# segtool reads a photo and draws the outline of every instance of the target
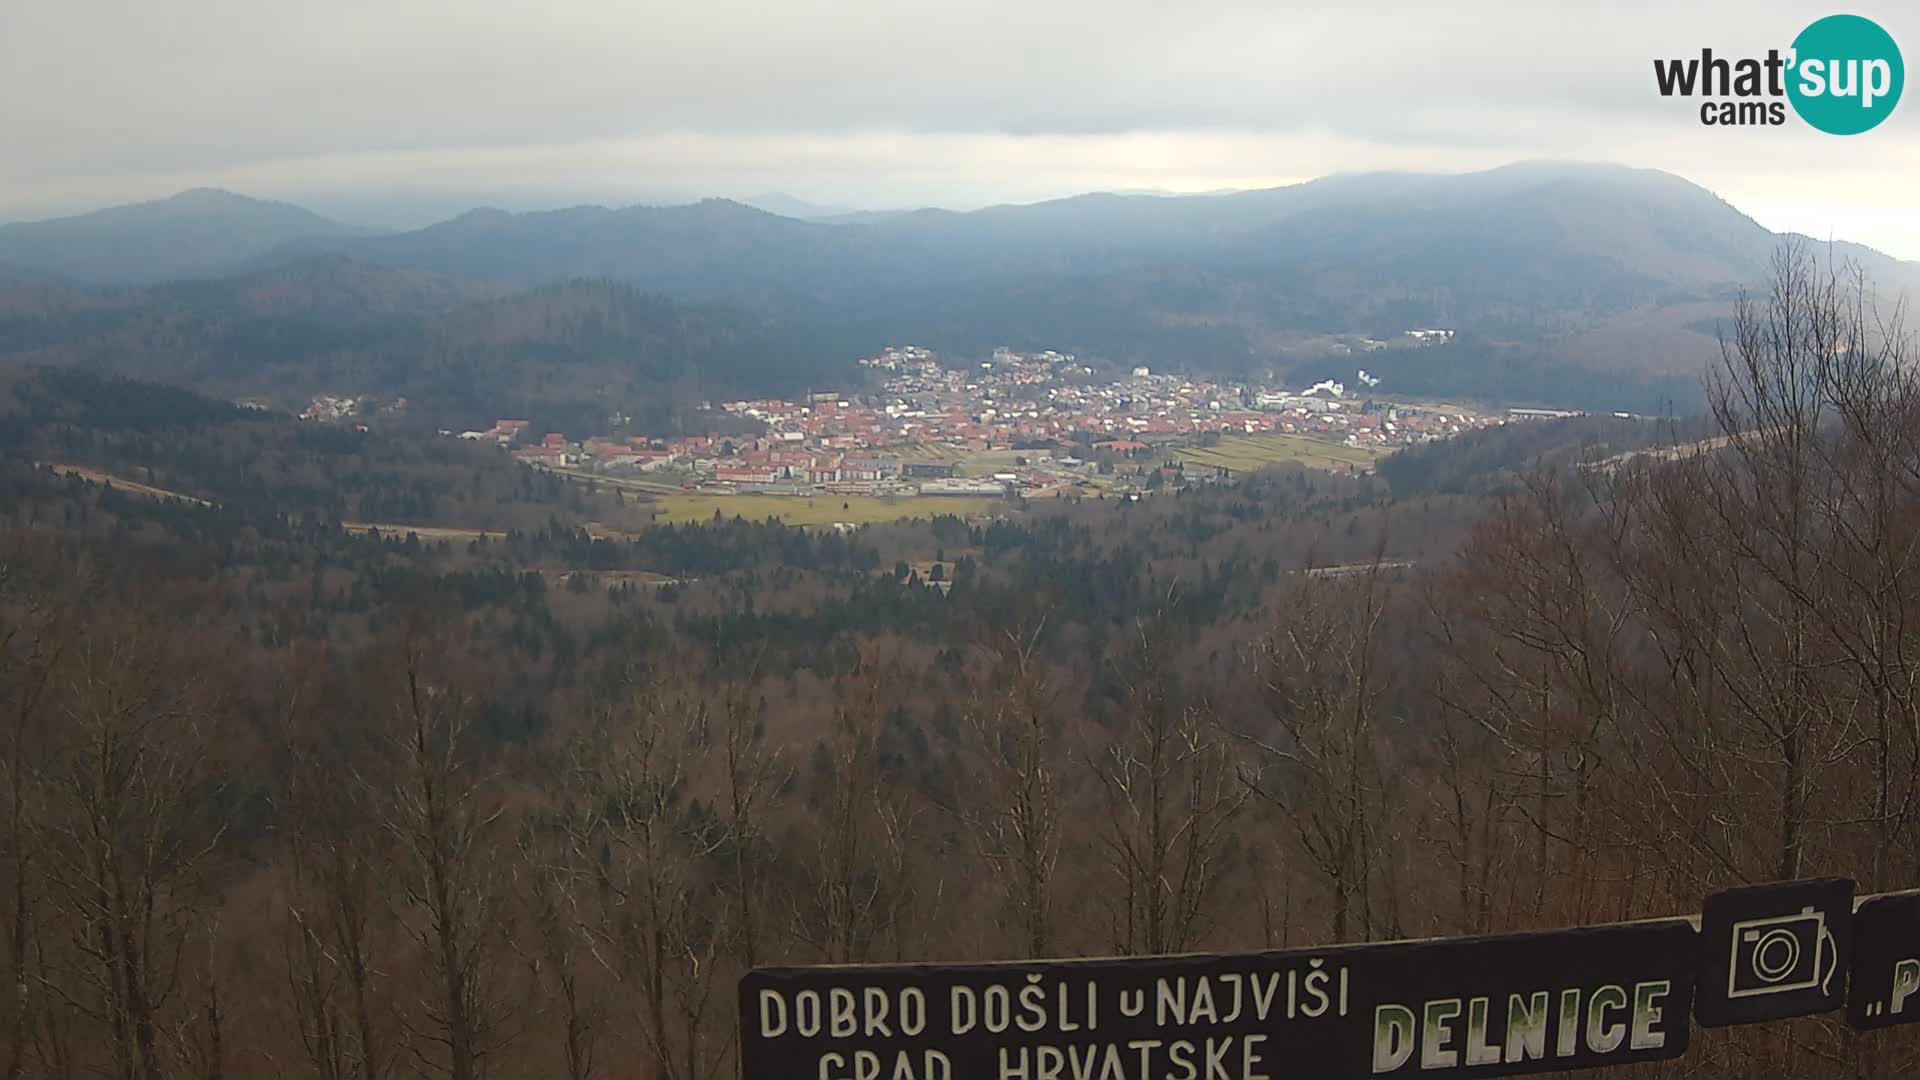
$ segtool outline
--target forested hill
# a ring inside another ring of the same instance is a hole
[[[247,409],[169,386],[62,368],[10,371],[0,383],[0,445],[15,464],[75,482],[86,479],[235,515],[234,520],[283,520],[302,527],[337,530],[344,525],[379,525],[403,535],[408,528],[508,532],[564,523],[571,528],[594,522],[605,530],[640,529],[652,521],[650,511],[611,492],[590,491],[523,467],[498,448],[459,440],[300,422],[289,415]]]
[[[223,396],[255,398],[296,410],[316,393],[409,397],[422,423],[473,425],[503,415],[551,417],[553,430],[598,431],[616,411],[635,415],[732,393],[786,394],[851,379],[862,342],[812,325],[778,323],[733,307],[685,304],[606,280],[572,280],[513,295],[470,279],[319,257],[232,278],[134,288],[100,288],[55,284],[11,290],[0,310],[0,362],[64,365],[180,383]]]
[[[768,394],[812,379],[817,345],[849,359],[906,341],[969,358],[1003,346],[1071,351],[1104,368],[1150,367],[1308,382],[1351,375],[1356,351],[1420,327],[1459,332],[1443,350],[1387,350],[1367,357],[1385,391],[1636,412],[1693,411],[1701,369],[1717,355],[1713,329],[1741,290],[1764,286],[1779,237],[1712,193],[1671,174],[1606,165],[1534,161],[1468,175],[1374,174],[1334,176],[1286,187],[1211,196],[1092,195],[961,213],[927,210],[844,221],[796,220],[719,198],[681,206],[581,207],[530,213],[481,209],[411,232],[375,235],[261,222],[257,206],[233,214],[250,255],[188,271],[131,268],[120,280],[147,281],[190,273],[225,279],[184,291],[242,299],[221,320],[265,320],[256,334],[188,327],[155,374],[283,363],[275,378],[296,377],[295,360],[327,356],[385,371],[395,342],[365,335],[365,325],[391,318],[424,335],[422,311],[586,278],[619,282],[647,294],[752,314],[787,340],[778,357],[755,345],[709,358],[717,337],[750,342],[749,325],[719,336],[697,327],[686,363]],[[40,348],[126,355],[96,321],[46,318],[47,307],[99,307],[76,290],[54,303],[63,263],[51,253],[0,244],[0,259],[22,273],[0,278],[0,351]],[[1830,254],[1857,263],[1889,300],[1920,284],[1920,267],[1842,242]],[[114,223],[159,213],[145,209],[87,219],[88,244],[163,251]],[[304,311],[349,328],[337,340],[313,342],[274,323]],[[180,297],[136,290],[112,304],[149,311],[134,321],[163,321]],[[20,225],[0,236],[56,234],[78,225]],[[560,352],[577,352],[584,341],[576,331]],[[208,351],[225,358],[202,369]]]
[[[260,200],[214,189],[195,189],[161,200],[104,209],[72,217],[0,225],[0,262],[64,278],[100,282],[145,282],[226,273],[283,244],[303,239],[341,239],[367,236],[375,231],[344,224],[286,203]]]

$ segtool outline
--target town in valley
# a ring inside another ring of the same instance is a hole
[[[696,415],[714,418],[708,430],[690,433],[632,431],[630,417],[612,416],[608,433],[581,438],[533,430],[527,420],[502,417],[487,429],[441,430],[442,436],[497,443],[526,465],[628,486],[655,494],[997,498],[1110,493],[1122,497],[1223,479],[1282,461],[1365,474],[1379,456],[1407,446],[1519,420],[1575,414],[1561,409],[1501,408],[1405,400],[1379,392],[1379,380],[1361,367],[1350,381],[1330,379],[1298,388],[1222,382],[1139,367],[1110,380],[1070,353],[998,349],[984,362],[954,363],[924,346],[892,346],[860,362],[877,385],[862,392],[819,391],[792,400],[771,398],[706,403]],[[404,402],[374,405],[362,398],[320,397],[302,414],[309,420],[348,422],[356,417],[404,411]],[[1408,334],[1423,344],[1449,332],[1423,329]]]

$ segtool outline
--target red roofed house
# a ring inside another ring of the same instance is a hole
[[[769,466],[741,465],[721,465],[716,468],[716,479],[721,482],[736,483],[772,483],[776,479],[775,470]]]

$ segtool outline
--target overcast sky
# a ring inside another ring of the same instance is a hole
[[[1873,17],[1920,60],[1920,5],[1877,1],[1840,8],[1760,0],[1738,3],[1357,2],[1353,0],[846,0],[809,4],[781,0],[0,0],[0,221],[39,217],[214,185],[384,225],[438,215],[459,202],[524,207],[785,192],[813,201],[870,207],[978,205],[1112,189],[1205,190],[1279,185],[1333,172],[1388,168],[1456,172],[1542,157],[1606,160],[1673,171],[1710,188],[1771,227],[1856,240],[1920,260],[1920,100],[1904,101],[1887,123],[1860,137],[1825,136],[1801,124],[1733,130],[1702,127],[1695,102],[1661,98],[1653,87],[1652,58],[1783,50],[1808,22],[1841,9]]]

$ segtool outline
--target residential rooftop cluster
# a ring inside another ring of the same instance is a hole
[[[1502,420],[1500,414],[1482,414],[1460,407],[1374,402],[1366,396],[1381,380],[1359,371],[1357,393],[1333,379],[1300,390],[1218,382],[1136,368],[1123,378],[1101,381],[1072,355],[1055,352],[1023,353],[1002,349],[978,365],[944,365],[928,349],[894,348],[862,363],[887,373],[878,404],[865,414],[879,438],[911,442],[936,442],[973,449],[1054,440],[1085,434],[1163,441],[1212,433],[1245,434],[1274,431],[1324,437],[1349,446],[1387,448],[1453,435]],[[761,413],[770,413],[763,403],[745,403]]]
[[[736,400],[707,406],[717,421],[706,434],[675,436],[643,434],[572,441],[560,433],[532,433],[526,421],[502,419],[491,430],[462,432],[462,438],[499,440],[527,463],[608,473],[652,473],[677,487],[803,493],[820,490],[974,495],[1083,483],[1090,474],[1127,478],[1170,464],[1176,451],[1224,436],[1288,433],[1354,448],[1383,450],[1506,422],[1509,416],[1458,407],[1377,401],[1369,396],[1380,380],[1360,370],[1352,387],[1335,379],[1296,389],[1216,382],[1137,367],[1121,378],[1103,378],[1069,352],[998,349],[986,360],[951,363],[923,346],[895,346],[860,362],[880,379],[878,388],[862,393],[812,392],[795,399]],[[723,435],[720,431],[751,426],[759,435]]]

